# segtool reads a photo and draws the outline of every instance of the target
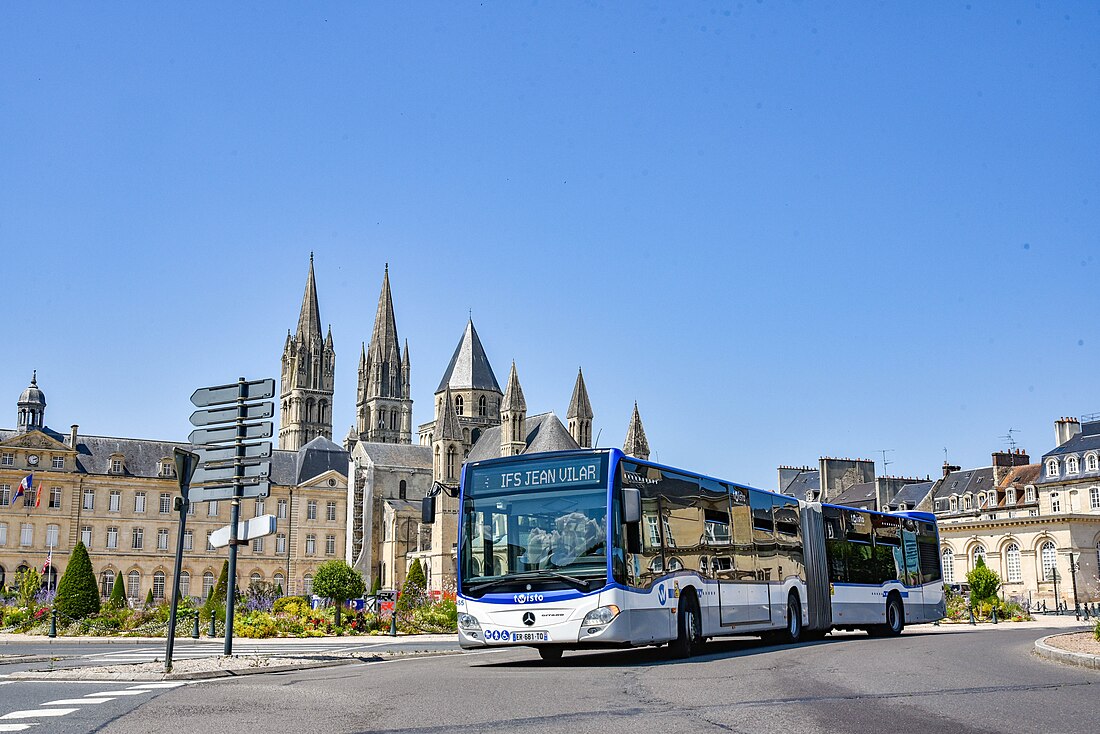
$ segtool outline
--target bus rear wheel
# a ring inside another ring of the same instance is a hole
[[[797,643],[801,639],[802,633],[802,625],[801,606],[799,598],[796,592],[792,591],[789,595],[787,609],[787,624],[785,629],[781,634],[782,641],[786,643]]]
[[[701,645],[702,640],[701,629],[701,618],[698,604],[693,594],[684,599],[678,611],[677,622],[678,637],[669,643],[669,648],[671,656],[678,659],[689,658],[696,652]]]
[[[901,599],[896,593],[891,593],[887,600],[886,610],[885,614],[886,624],[882,625],[878,625],[867,630],[872,636],[883,637],[897,636],[901,634],[904,628],[904,610]]]
[[[563,656],[563,649],[559,647],[541,646],[537,648],[542,661],[545,663],[551,664],[559,662]]]

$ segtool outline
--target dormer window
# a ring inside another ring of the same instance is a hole
[[[1036,501],[1036,491],[1033,486],[1029,486],[1025,488],[1025,501],[1028,503],[1032,503]]]
[[[968,494],[964,496],[963,503],[963,510],[971,510],[973,504],[972,495]]]
[[[1006,493],[1006,505],[1016,505],[1016,488],[1009,488]]]
[[[1086,456],[1086,471],[1090,472],[1094,472],[1098,471],[1098,458],[1096,454],[1090,454]]]
[[[1058,476],[1059,472],[1058,467],[1058,463],[1056,459],[1050,459],[1047,463],[1047,476]]]
[[[109,472],[112,474],[122,474],[124,467],[124,457],[120,454],[113,454],[110,458],[110,467]]]
[[[163,460],[160,464],[160,475],[163,477],[169,477],[173,476],[174,472],[174,466],[173,462],[167,460]]]
[[[1077,458],[1071,456],[1066,459],[1066,474],[1079,474],[1079,463]]]
[[[950,511],[958,511],[958,501],[957,497],[952,496],[950,499]]]

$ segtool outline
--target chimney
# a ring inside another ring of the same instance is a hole
[[[945,461],[943,465],[943,477],[947,477],[950,473],[961,470],[961,466],[951,465]]]
[[[1023,466],[1029,464],[1029,456],[1022,449],[1018,450],[996,452],[992,453],[993,479],[994,486],[999,486],[1002,482],[1011,472],[1012,468],[1019,466]]]
[[[1056,446],[1061,446],[1076,435],[1081,432],[1081,425],[1077,418],[1063,417],[1055,422],[1056,442]]]
[[[72,423],[69,438],[69,446],[75,449],[77,440],[78,425]]]

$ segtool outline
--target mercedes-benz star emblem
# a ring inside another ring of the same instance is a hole
[[[527,612],[523,614],[522,620],[525,625],[529,626],[533,626],[535,623],[535,615],[531,612]]]

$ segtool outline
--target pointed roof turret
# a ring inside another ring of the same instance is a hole
[[[594,415],[580,367],[568,409],[566,415],[567,419],[577,418],[586,419],[592,419]]]
[[[308,275],[298,324],[297,337],[300,341],[307,341],[311,337],[316,337],[319,341],[322,336],[313,262],[313,255],[311,251]]]
[[[326,348],[331,349],[333,348],[333,342],[331,329],[331,325],[329,325],[327,333],[325,340],[325,344]]]
[[[359,363],[359,369],[363,371],[366,367],[366,350],[365,343],[361,343],[361,353]]]
[[[500,393],[501,391],[471,318],[467,324],[465,330],[440,383],[436,390],[437,394],[448,388],[455,389],[470,389],[489,390]]]
[[[406,338],[404,345],[403,355],[402,360],[402,364],[404,368],[406,368],[405,374],[408,374],[408,369],[410,366],[410,361],[408,341]]]
[[[462,432],[457,414],[454,408],[452,396],[449,388],[446,388],[442,411],[436,423],[435,432],[436,440],[462,440]]]
[[[636,400],[623,449],[626,454],[645,460],[647,460],[650,454],[650,450],[638,409]]]
[[[378,302],[374,324],[370,341],[372,356],[377,355],[379,359],[384,359],[400,351],[399,345],[387,263],[385,268],[382,286]]]
[[[521,386],[518,379],[518,375],[514,361],[513,359],[509,378],[502,402],[501,407],[501,412],[526,413],[527,408]]]

